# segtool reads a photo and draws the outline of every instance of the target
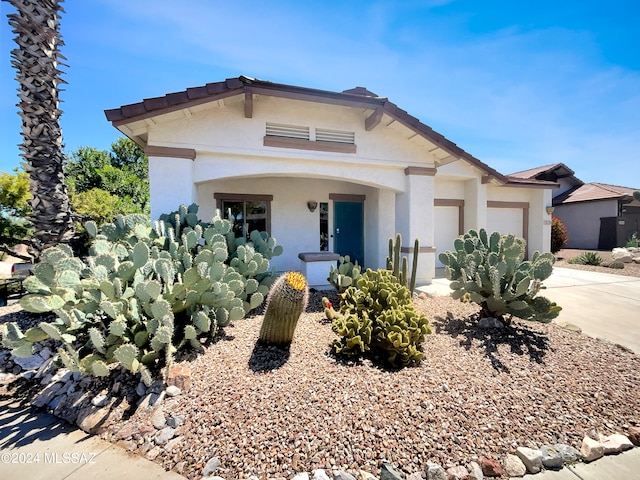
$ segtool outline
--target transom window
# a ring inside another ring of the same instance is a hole
[[[236,238],[244,238],[249,239],[250,233],[254,230],[270,232],[271,208],[272,195],[234,194],[217,193],[213,195],[216,200],[217,207],[221,212],[223,218],[230,220],[232,224],[232,228]]]

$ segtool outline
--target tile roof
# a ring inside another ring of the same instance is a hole
[[[459,147],[454,143],[384,97],[379,97],[362,86],[340,92],[336,92],[281,84],[241,76],[178,92],[170,93],[160,97],[149,98],[137,103],[126,105],[113,109],[105,110],[106,118],[116,127],[144,119],[241,94],[257,94],[359,107],[383,112],[395,120],[401,123],[452,155],[465,160],[478,168],[491,178],[495,178],[503,184],[534,187],[551,188],[558,185],[556,183],[532,178],[520,178],[503,175]]]
[[[575,172],[562,163],[555,163],[553,164],[547,165],[526,170],[509,174],[510,177],[513,177],[527,179],[531,179],[535,178],[539,175],[548,173],[554,171],[554,170],[563,168],[567,170],[570,174],[574,174]]]
[[[554,198],[554,204],[566,204],[578,202],[613,199],[618,199],[624,197],[633,197],[633,192],[638,189],[605,184],[596,182],[593,182],[581,185]]]

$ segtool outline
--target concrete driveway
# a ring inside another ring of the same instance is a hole
[[[581,328],[584,334],[599,338],[603,338],[626,347],[640,355],[640,278],[565,268],[554,267],[552,275],[543,283],[547,288],[539,293],[555,302],[563,308],[555,322],[568,322]]]
[[[568,322],[581,328],[584,334],[603,339],[625,346],[640,356],[640,278],[566,268],[554,267],[552,275],[543,283],[547,288],[539,293],[564,308],[554,322]],[[444,269],[437,269],[436,278],[429,284],[417,289],[432,295],[450,295],[449,281],[444,277]]]

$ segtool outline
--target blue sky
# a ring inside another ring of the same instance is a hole
[[[241,75],[275,82],[338,91],[361,85],[390,100],[503,174],[564,161],[584,182],[595,181],[640,189],[640,3],[635,0],[541,0],[534,2],[490,0],[357,1],[304,1],[133,0],[66,0],[61,25],[67,63],[61,122],[67,154],[84,145],[107,150],[120,133],[107,122],[103,110]],[[0,54],[0,170],[8,171],[19,165],[20,121],[17,111],[15,72],[10,65],[10,50],[15,46],[5,15],[13,9],[3,1]]]

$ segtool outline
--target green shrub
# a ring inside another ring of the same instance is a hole
[[[640,247],[640,239],[638,236],[637,232],[634,232],[629,238],[625,246],[627,248],[636,248]]]
[[[326,317],[332,321],[332,329],[340,338],[333,342],[333,347],[336,353],[347,355],[356,355],[368,352],[380,357],[390,365],[396,367],[405,366],[421,360],[424,355],[420,348],[424,338],[430,331],[428,319],[416,310],[412,302],[412,294],[390,271],[381,269],[376,271],[368,269],[357,281],[355,286],[349,287],[342,296],[338,313],[325,297],[323,303]]]
[[[208,225],[197,219],[197,204],[162,217],[151,230],[144,215],[118,216],[115,222],[103,225],[99,230],[93,221],[86,224],[87,233],[93,238],[89,256],[83,260],[74,257],[71,249],[63,245],[46,250],[24,285],[29,293],[20,301],[24,309],[33,312],[54,312],[58,318],[52,323],[43,323],[22,333],[16,325],[5,326],[2,331],[3,343],[19,356],[30,356],[33,342],[49,337],[63,342],[58,354],[68,369],[107,376],[109,364],[119,364],[133,372],[140,372],[145,382],[152,381],[149,368],[164,360],[168,366],[175,351],[187,347],[199,348],[202,341],[212,337],[218,328],[244,317],[247,312],[261,304],[273,280],[268,260],[282,250],[264,233],[252,232],[252,242],[234,238],[230,222],[217,217]]]
[[[525,240],[512,234],[502,235],[498,232],[493,232],[489,237],[485,229],[479,231],[471,230],[454,241],[455,252],[448,251],[440,254],[439,259],[446,267],[445,273],[451,284],[453,298],[476,303],[482,307],[481,316],[498,318],[505,322],[509,321],[508,315],[530,320],[549,322],[558,315],[561,308],[546,298],[536,295],[543,288],[542,281],[551,275],[555,257],[550,253],[534,253],[531,261],[524,261],[525,251]]]
[[[596,266],[600,266],[604,260],[597,253],[593,252],[583,252],[583,253],[569,260],[568,259],[568,263],[573,264],[587,265]]]
[[[555,254],[567,245],[568,239],[568,233],[566,227],[562,221],[562,220],[556,217],[552,217],[551,236],[551,252]]]

